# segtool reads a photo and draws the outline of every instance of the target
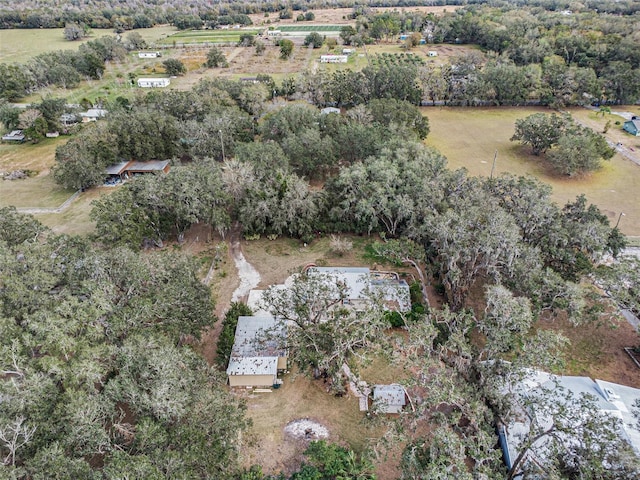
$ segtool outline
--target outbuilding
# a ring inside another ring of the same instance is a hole
[[[623,126],[624,130],[632,135],[636,136],[640,136],[640,120],[638,119],[631,119],[633,120],[626,121]]]
[[[339,55],[328,54],[324,55],[321,55],[320,59],[321,63],[347,63],[348,61],[348,55]]]
[[[391,384],[389,385],[375,385],[373,389],[373,404],[374,410],[380,413],[392,413],[396,414],[401,412],[407,402],[405,390],[403,386],[398,384]]]
[[[162,56],[160,51],[142,51],[138,53],[138,57],[141,58],[157,58]]]
[[[25,135],[24,135],[22,130],[14,130],[9,133],[2,136],[2,141],[11,142],[17,142],[22,143],[25,139]]]
[[[170,78],[139,78],[137,81],[138,87],[145,88],[164,88],[170,85]]]

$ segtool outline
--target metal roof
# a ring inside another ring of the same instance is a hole
[[[143,162],[139,161],[132,161],[129,165],[127,169],[128,171],[143,172],[148,172],[161,171],[169,165],[170,161],[168,160],[156,160],[152,161],[147,161]]]
[[[230,375],[277,375],[277,369],[278,357],[231,357],[226,373]]]
[[[272,316],[239,316],[236,328],[234,344],[232,350],[231,357],[239,357],[258,356],[262,357],[271,356],[278,356],[284,353],[281,343],[282,338],[285,333],[281,322],[277,322]]]
[[[127,166],[130,162],[126,161],[124,161],[110,166],[105,169],[105,173],[108,175],[119,175],[121,174],[125,171]]]
[[[391,384],[389,385],[375,385],[373,388],[373,396],[374,402],[385,405],[402,406],[406,405],[405,390],[400,384]]]

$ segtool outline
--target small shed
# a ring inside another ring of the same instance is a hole
[[[170,78],[139,78],[137,81],[138,87],[145,88],[164,88],[170,85]]]
[[[5,135],[2,136],[2,141],[11,142],[23,142],[25,139],[25,135],[24,135],[22,130],[14,130],[9,133]]]
[[[632,119],[625,122],[623,126],[623,129],[628,133],[635,136],[640,136],[640,120],[636,119]]]
[[[376,410],[381,413],[400,413],[406,404],[406,395],[404,387],[398,384],[391,384],[389,385],[376,385],[373,389],[373,405]]]

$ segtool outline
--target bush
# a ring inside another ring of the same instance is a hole
[[[340,237],[336,235],[332,234],[330,238],[330,251],[335,254],[339,256],[343,256],[345,254],[349,252],[353,249],[353,244],[350,240]]]
[[[235,331],[239,316],[249,316],[253,313],[247,305],[241,302],[233,302],[225,315],[222,326],[222,330],[218,340],[216,354],[216,362],[220,367],[225,368],[228,364],[235,338]]]

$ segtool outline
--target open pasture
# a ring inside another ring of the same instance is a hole
[[[112,29],[93,29],[90,36],[77,41],[69,41],[64,38],[64,29],[0,29],[0,63],[25,63],[31,58],[40,54],[60,50],[76,50],[85,42],[104,36],[111,36],[115,35]],[[165,25],[152,28],[135,30],[152,46],[162,38],[176,31],[175,27]],[[127,33],[123,34],[126,38]]]
[[[621,211],[625,213],[619,225],[622,232],[631,236],[640,236],[640,204],[634,194],[640,187],[640,167],[617,154],[598,171],[584,177],[574,178],[558,176],[547,169],[541,158],[533,155],[530,149],[508,139],[514,134],[515,121],[537,112],[552,113],[549,109],[512,107],[488,108],[423,107],[422,112],[428,117],[431,131],[425,143],[438,149],[447,157],[449,169],[466,168],[471,175],[490,176],[494,155],[497,150],[495,174],[510,173],[516,175],[531,175],[553,187],[552,197],[560,206],[584,193],[590,203],[596,204],[608,217],[614,225]]]

